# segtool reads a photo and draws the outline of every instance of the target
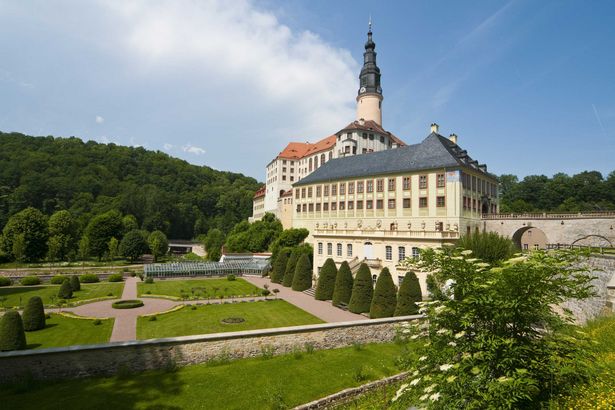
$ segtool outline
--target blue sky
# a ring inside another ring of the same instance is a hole
[[[335,132],[354,119],[355,98],[368,17],[371,13],[384,94],[383,126],[410,144],[427,136],[429,123],[438,122],[442,134],[457,133],[461,144],[475,158],[488,164],[490,172],[523,175],[598,170],[606,176],[615,167],[615,1],[386,1],[153,1],[0,1],[0,130],[37,135],[72,136],[163,151],[194,163],[239,172],[264,180],[264,167],[288,141],[314,141]]]

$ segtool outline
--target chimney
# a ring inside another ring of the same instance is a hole
[[[434,133],[438,133],[439,127],[437,123],[432,123],[431,126],[431,132]]]
[[[452,133],[451,135],[450,133],[449,140],[455,144],[457,144],[458,138],[458,136],[456,134]]]
[[[358,122],[360,125],[364,125],[365,123],[365,122],[364,118],[360,118],[358,121]]]

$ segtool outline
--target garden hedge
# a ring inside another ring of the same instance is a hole
[[[92,273],[88,274],[84,274],[79,277],[81,283],[96,283],[100,281],[99,277],[95,274],[90,274]]]
[[[331,300],[333,296],[337,274],[337,268],[332,258],[328,258],[325,262],[320,271],[318,279],[317,287],[315,293],[315,300]]]
[[[26,286],[30,286],[37,285],[41,284],[41,281],[39,277],[35,276],[25,276],[27,277],[23,277],[20,281],[21,285]]]
[[[34,331],[44,329],[46,324],[46,321],[43,303],[42,300],[39,296],[32,296],[28,301],[24,309],[22,319],[23,323],[23,327],[25,331]]]
[[[123,275],[120,273],[116,273],[108,276],[108,282],[122,282],[123,280]]]
[[[373,288],[371,274],[369,267],[364,263],[362,263],[356,275],[353,285],[351,297],[348,306],[349,310],[354,313],[365,313],[370,311],[371,303],[373,295]]]
[[[376,284],[370,309],[370,318],[378,318],[391,317],[394,315],[397,303],[396,296],[397,290],[388,268],[384,267],[378,277]]]
[[[26,348],[26,339],[22,319],[18,312],[14,310],[10,310],[4,314],[0,320],[0,351],[4,351],[21,350]]]
[[[79,277],[76,275],[72,275],[70,278],[70,284],[73,291],[79,291],[81,290],[81,286]]]
[[[332,303],[334,306],[338,306],[341,304],[345,304],[347,305],[350,301],[353,285],[353,279],[351,270],[347,261],[343,261],[337,273],[333,295],[332,299]]]
[[[9,286],[12,284],[12,280],[10,278],[2,276],[0,276],[0,287],[5,286]]]
[[[292,289],[296,291],[303,291],[312,288],[312,269],[308,254],[302,254],[299,259],[296,266],[295,273],[293,279],[292,285]]]
[[[405,276],[399,289],[397,305],[395,312],[395,316],[415,315],[419,313],[419,309],[417,302],[422,301],[422,293],[419,281],[414,272],[410,271]]]
[[[287,287],[291,287],[294,277],[295,270],[298,258],[297,253],[293,251],[288,259],[282,283],[283,286]]]
[[[112,307],[116,309],[129,309],[136,308],[140,307],[144,305],[143,301],[139,300],[122,300],[112,303]]]
[[[50,283],[53,284],[57,285],[61,285],[67,277],[68,276],[62,275],[55,275],[50,279]]]
[[[73,297],[73,291],[70,282],[70,280],[66,279],[62,284],[58,292],[58,297],[62,299],[69,299]]]

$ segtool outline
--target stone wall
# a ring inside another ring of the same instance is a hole
[[[114,375],[121,371],[137,372],[141,371],[202,363],[214,359],[235,359],[260,356],[266,352],[276,355],[289,353],[296,349],[306,349],[307,343],[317,349],[328,349],[349,346],[355,343],[389,342],[394,339],[396,325],[400,322],[417,319],[422,316],[407,316],[402,317],[343,322],[260,330],[124,342],[119,342],[97,345],[45,349],[28,351],[0,352],[0,383],[14,381],[20,377],[26,376],[36,379],[51,379]]]

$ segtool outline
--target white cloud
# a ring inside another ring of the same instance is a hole
[[[171,151],[174,147],[174,145],[167,143],[166,142],[163,146],[163,149],[166,151]]]
[[[101,116],[96,116],[95,118],[95,122],[98,124],[100,124],[104,123],[105,119]]]
[[[192,154],[197,155],[202,155],[206,153],[205,149],[189,144],[185,144],[187,145],[182,146],[182,151]]]

